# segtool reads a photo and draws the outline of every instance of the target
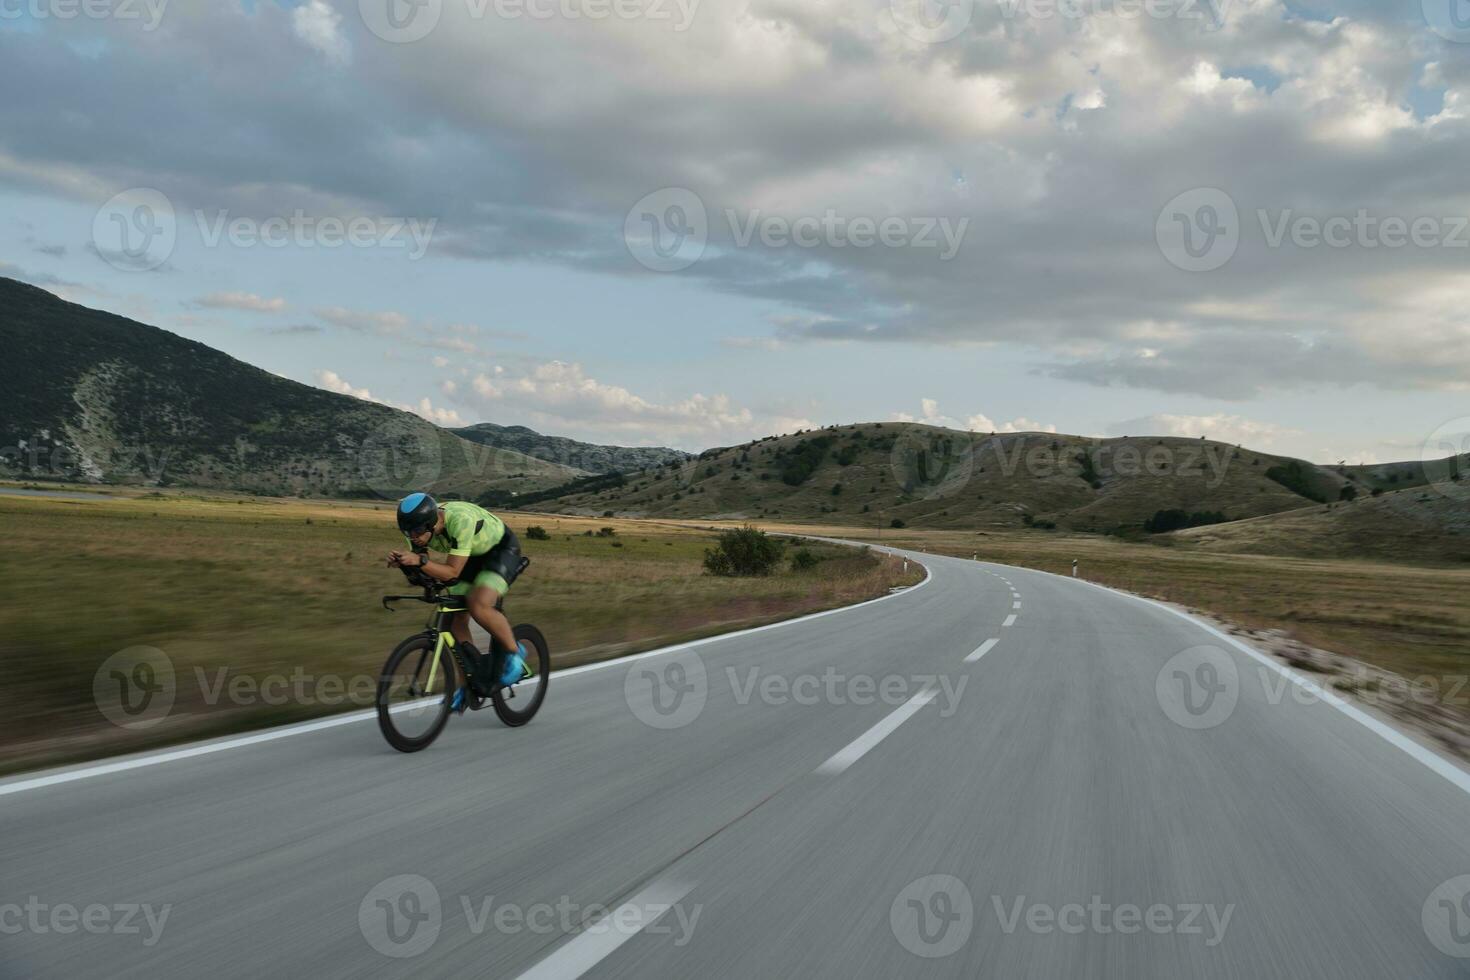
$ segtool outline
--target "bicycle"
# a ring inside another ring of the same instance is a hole
[[[529,623],[514,626],[514,637],[525,647],[527,665],[533,672],[509,687],[499,684],[508,652],[491,640],[491,653],[479,654],[456,643],[449,630],[453,615],[466,610],[466,598],[447,594],[447,584],[435,581],[410,568],[401,569],[411,584],[423,588],[420,595],[384,595],[383,607],[392,613],[397,602],[418,601],[435,606],[425,630],[402,641],[389,656],[379,680],[376,701],[380,729],[391,747],[408,754],[428,747],[441,734],[455,708],[455,694],[463,688],[466,704],[457,710],[481,710],[488,699],[498,717],[507,727],[523,727],[539,711],[547,692],[550,669],[550,651],[540,630]],[[517,577],[531,561],[522,557]],[[504,609],[502,596],[496,609]]]

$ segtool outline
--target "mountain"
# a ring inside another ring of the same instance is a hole
[[[569,493],[536,507],[570,513],[683,518],[769,518],[888,527],[896,520],[917,527],[962,528],[1058,527],[1091,532],[1139,531],[1159,511],[1183,511],[1186,519],[1242,520],[1369,494],[1373,488],[1331,468],[1207,440],[1147,437],[1096,439],[1047,433],[977,434],[907,423],[873,423],[803,432],[706,452],[689,461],[626,475],[622,484]],[[1424,482],[1421,466],[1417,477],[1406,469],[1399,477],[1399,487]]]
[[[1351,557],[1418,564],[1470,562],[1470,508],[1465,495],[1428,488],[1384,493],[1379,496],[1326,506],[1315,506],[1248,520],[1177,532],[1178,543],[1211,552],[1263,554],[1310,558]]]
[[[523,426],[503,426],[488,422],[451,430],[463,439],[488,446],[510,450],[549,462],[557,463],[595,475],[643,470],[685,461],[691,454],[668,448],[643,448],[596,445],[561,437],[543,435]]]
[[[180,484],[264,493],[396,497],[411,488],[428,488],[440,494],[473,497],[492,488],[513,492],[541,490],[584,475],[575,469],[466,441],[413,414],[287,380],[159,328],[67,302],[39,288],[0,277],[0,343],[7,355],[0,363],[0,447],[0,476],[159,485]]]

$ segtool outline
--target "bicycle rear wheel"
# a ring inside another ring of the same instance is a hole
[[[447,647],[441,652],[437,669],[433,665],[436,638],[421,634],[405,640],[390,656],[383,669],[377,689],[377,708],[380,730],[393,748],[406,753],[417,752],[431,744],[443,730],[450,712],[450,700],[458,684],[454,661]]]
[[[529,722],[539,710],[546,696],[550,671],[550,653],[545,638],[535,626],[528,624],[514,626],[514,636],[525,649],[527,665],[535,672],[531,676],[508,688],[496,687],[492,694],[494,710],[501,721],[509,727],[519,727]],[[497,673],[504,662],[504,653],[498,653],[495,662]]]

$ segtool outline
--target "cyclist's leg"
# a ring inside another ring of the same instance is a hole
[[[457,613],[452,617],[450,625],[450,632],[457,644],[469,644],[473,642],[470,628],[471,616],[467,611]]]
[[[514,650],[517,646],[509,619],[496,607],[503,592],[494,586],[498,584],[504,589],[504,581],[494,572],[484,572],[476,581],[475,587],[470,591],[467,598],[469,613],[477,623],[489,632],[503,650]]]

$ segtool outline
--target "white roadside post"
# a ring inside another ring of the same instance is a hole
[[[1072,576],[1074,579],[1078,577],[1078,560],[1074,559],[1072,563]]]

